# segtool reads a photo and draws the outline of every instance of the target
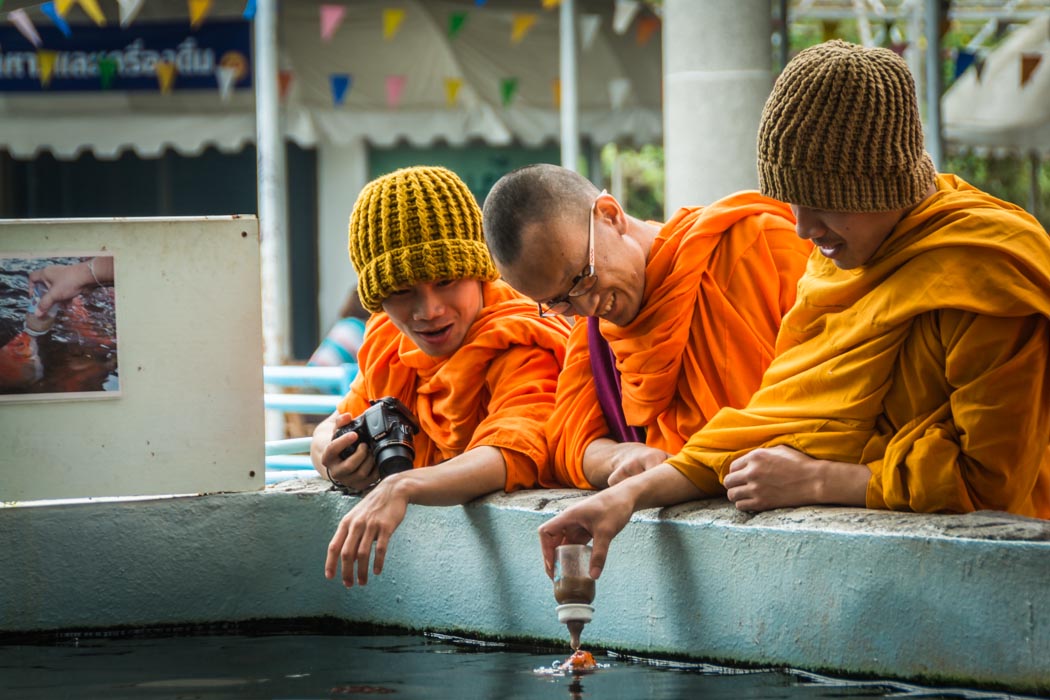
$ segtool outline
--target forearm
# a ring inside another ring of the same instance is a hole
[[[613,469],[613,456],[619,443],[609,438],[599,438],[590,442],[585,449],[582,462],[584,475],[588,482],[596,489],[602,489],[608,487],[608,479]]]
[[[677,469],[666,463],[664,463],[637,475],[625,480],[608,489],[605,493],[616,492],[630,504],[632,512],[649,508],[668,506],[709,497],[706,493],[696,486]]]
[[[407,503],[431,506],[461,505],[483,495],[502,490],[506,479],[506,465],[500,449],[489,446],[479,446],[438,465],[401,472],[384,480]]]

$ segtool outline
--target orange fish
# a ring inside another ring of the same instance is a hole
[[[0,389],[23,389],[41,379],[43,375],[43,365],[38,354],[36,339],[23,331],[0,349]]]
[[[574,671],[579,671],[592,670],[598,667],[592,653],[582,650],[578,650],[571,655],[561,666],[561,670]]]

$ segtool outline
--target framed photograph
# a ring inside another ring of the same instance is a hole
[[[39,256],[0,256],[0,401],[64,400],[119,397],[120,390],[115,302],[114,255],[104,252]]]

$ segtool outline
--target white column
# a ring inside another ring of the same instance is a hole
[[[323,334],[338,320],[338,309],[356,282],[356,277],[349,259],[348,248],[348,227],[350,214],[357,196],[368,180],[368,167],[367,148],[363,140],[359,139],[347,145],[318,145],[318,219],[319,223],[318,246],[318,267],[319,277],[318,300],[320,328]]]
[[[285,151],[280,119],[277,68],[277,19],[276,0],[258,0],[254,23],[254,69],[257,135],[257,178],[261,265],[264,359],[266,365],[282,364],[289,357],[289,285],[287,231],[287,200]]]
[[[756,140],[761,111],[772,86],[771,16],[769,0],[737,0],[733,2],[697,2],[693,0],[665,0],[663,21],[664,79],[664,135],[666,186],[665,209],[669,213],[684,205],[706,204],[738,190],[757,187]]]
[[[575,172],[579,170],[578,81],[575,0],[562,0],[560,7],[559,38],[560,91],[561,165]]]

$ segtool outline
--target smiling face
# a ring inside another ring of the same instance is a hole
[[[589,223],[587,211],[546,221],[539,221],[522,226],[522,251],[513,264],[496,264],[505,282],[543,306],[549,306],[558,301],[570,302],[565,315],[597,316],[620,326],[628,325],[640,311],[645,282],[646,253],[635,239],[627,234],[627,217],[611,195],[603,194],[595,201],[593,208],[593,224]],[[589,227],[593,225],[595,282],[581,294],[570,296],[568,291],[575,286],[574,295],[583,285],[578,284],[589,269]]]
[[[427,355],[438,357],[450,355],[459,349],[484,305],[483,283],[476,279],[457,280],[420,283],[409,288],[395,292],[382,301],[382,307],[397,328],[408,337]]]
[[[841,269],[847,270],[862,266],[868,262],[904,216],[907,210],[902,209],[880,212],[837,212],[792,205],[792,209],[796,217],[796,230],[799,237],[812,241],[819,251]]]

